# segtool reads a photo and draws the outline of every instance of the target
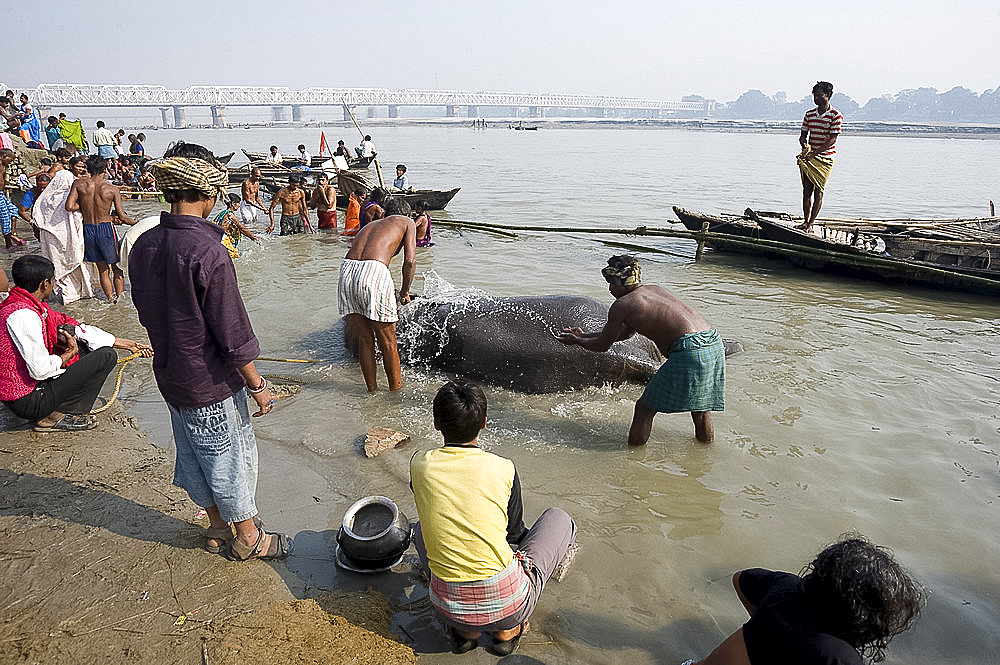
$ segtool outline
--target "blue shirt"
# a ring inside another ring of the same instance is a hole
[[[408,186],[408,181],[405,174],[401,176],[396,178],[395,178],[393,182],[393,186],[397,189],[406,189]]]

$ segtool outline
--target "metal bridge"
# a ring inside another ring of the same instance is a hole
[[[647,117],[663,117],[681,113],[689,115],[711,115],[715,102],[678,102],[638,98],[545,94],[370,88],[329,88],[313,87],[297,90],[284,87],[222,86],[191,86],[182,90],[153,85],[41,84],[33,90],[25,90],[35,107],[41,110],[77,107],[155,107],[161,110],[164,126],[185,126],[184,107],[211,107],[214,125],[225,126],[225,107],[270,107],[272,122],[287,121],[290,108],[292,122],[302,121],[302,107],[315,106],[337,107],[343,105],[368,108],[369,118],[374,114],[374,107],[388,107],[389,118],[398,117],[399,107],[443,107],[445,116],[460,117],[463,107],[468,117],[478,117],[481,107],[508,108],[513,116],[542,117],[554,111],[581,110],[595,116],[643,114]],[[173,110],[173,124],[168,124],[168,113]],[[345,108],[344,120],[350,119]]]

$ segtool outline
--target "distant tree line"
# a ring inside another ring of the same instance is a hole
[[[836,92],[831,100],[832,105],[843,113],[846,120],[865,121],[941,122],[964,123],[1000,123],[1000,87],[978,94],[964,87],[956,87],[946,92],[939,92],[933,88],[923,88],[904,90],[894,95],[885,95],[871,99],[862,106],[845,94]],[[734,119],[800,120],[805,111],[814,105],[810,94],[797,101],[788,101],[786,92],[778,92],[770,97],[759,90],[748,90],[736,100],[717,107],[714,117]],[[704,101],[703,97],[689,96],[682,101]]]

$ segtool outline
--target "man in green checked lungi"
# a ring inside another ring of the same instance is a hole
[[[568,345],[576,344],[593,352],[606,352],[615,342],[627,339],[638,333],[654,342],[667,360],[650,380],[643,394],[636,403],[628,440],[630,446],[644,445],[649,437],[653,419],[657,412],[691,412],[697,440],[708,444],[714,439],[714,431],[709,411],[724,411],[725,351],[722,339],[700,314],[659,286],[641,284],[641,268],[633,256],[612,256],[602,273],[609,284],[609,291],[616,299],[608,312],[608,321],[600,332],[585,333],[581,328],[567,328],[556,339]]]

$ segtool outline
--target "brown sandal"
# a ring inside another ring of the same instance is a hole
[[[205,548],[207,552],[215,554],[222,554],[229,548],[234,536],[231,525],[228,524],[224,527],[215,528],[209,527],[206,531],[206,543]],[[223,541],[223,545],[212,545],[208,544],[208,540],[219,540]]]
[[[237,538],[233,540],[229,549],[233,559],[240,561],[247,561],[254,558],[265,560],[271,560],[287,558],[291,554],[294,544],[293,540],[285,534],[272,533],[272,538],[277,538],[277,549],[275,554],[266,555],[261,548],[265,533],[262,529],[258,528],[258,536],[254,546],[248,546],[244,544]]]

